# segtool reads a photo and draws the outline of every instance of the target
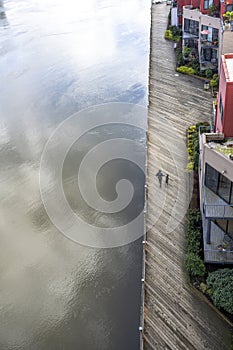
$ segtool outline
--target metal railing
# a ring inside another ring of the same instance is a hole
[[[204,212],[206,218],[223,218],[221,219],[233,218],[233,209],[232,205],[223,203],[208,203],[207,199],[206,188],[206,187],[203,183],[204,202],[203,206]],[[218,195],[214,193],[215,196],[218,197]],[[220,196],[219,199],[221,199]]]
[[[220,204],[210,204],[204,203],[204,209],[205,217],[208,218],[223,218],[221,219],[233,218],[233,209],[230,205]]]
[[[217,49],[219,45],[218,44],[217,42],[210,41],[203,39],[201,39],[201,46],[204,47],[208,47],[215,48]]]

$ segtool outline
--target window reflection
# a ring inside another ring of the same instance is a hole
[[[223,175],[221,174],[219,177],[218,195],[224,200],[229,203],[230,203],[231,184],[231,181]]]
[[[230,237],[233,239],[233,220],[219,219],[212,221]]]
[[[221,174],[215,169],[208,164],[206,162],[205,183],[206,187],[207,187],[229,204],[233,204],[233,185],[231,181],[225,176]]]
[[[205,181],[205,185],[214,192],[217,193],[218,183],[219,173],[212,167],[208,164],[206,164],[206,170],[205,175],[206,173]]]

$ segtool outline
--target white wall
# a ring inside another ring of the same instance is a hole
[[[172,27],[173,25],[178,26],[178,18],[177,11],[177,7],[173,7],[172,9],[171,7],[171,23]]]

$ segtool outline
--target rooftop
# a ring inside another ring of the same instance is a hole
[[[227,158],[231,158],[231,155],[233,158],[233,138],[231,138],[226,140],[220,141],[212,141],[208,142],[209,147],[220,153],[226,157]]]
[[[233,57],[231,58],[226,58],[226,63],[228,74],[230,80],[233,81]]]

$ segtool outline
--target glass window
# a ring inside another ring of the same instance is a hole
[[[219,178],[218,195],[224,200],[225,200],[228,204],[230,200],[231,186],[231,181],[227,178],[224,175],[220,174]]]
[[[231,185],[231,191],[230,200],[230,204],[233,205],[233,182]]]
[[[226,12],[230,12],[233,11],[233,4],[230,4],[226,5]]]
[[[204,0],[204,9],[208,9],[209,7],[209,0]]]
[[[222,123],[223,122],[224,112],[224,110],[222,100],[222,96],[220,93],[220,101],[219,106],[221,118]]]
[[[214,40],[218,40],[218,31],[219,33],[218,29],[214,28],[212,29],[213,39]]]
[[[215,58],[213,59],[217,59],[217,50],[213,49],[212,50],[212,59]]]
[[[225,232],[227,232],[227,220],[221,219],[216,219],[218,220],[214,220],[214,223]]]
[[[184,30],[185,32],[189,32],[190,28],[190,20],[185,18],[184,21]]]
[[[198,36],[199,34],[199,23],[198,21],[190,20],[185,18],[184,21],[184,31],[191,34]]]
[[[212,27],[208,27],[209,34],[208,35],[208,41],[212,42],[212,36],[213,38],[212,33],[213,32]]]
[[[209,9],[210,6],[213,5],[213,0],[204,0],[204,9]]]
[[[233,239],[233,220],[228,220],[227,231],[228,235],[232,237]]]
[[[205,48],[203,51],[205,61],[211,61],[212,49],[210,48]]]
[[[217,171],[208,164],[206,163],[205,180],[205,185],[210,189],[216,193],[217,193],[218,185],[218,181],[219,175],[218,171]]]

